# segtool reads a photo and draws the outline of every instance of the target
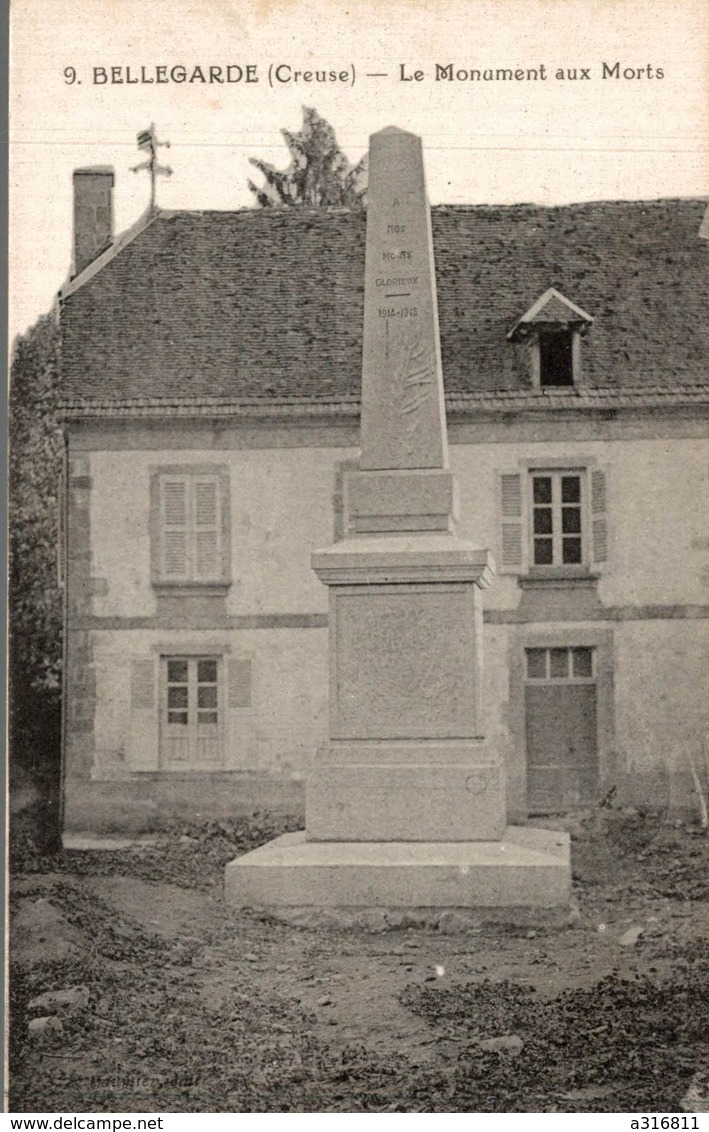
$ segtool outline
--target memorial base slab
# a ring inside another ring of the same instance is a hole
[[[286,834],[226,865],[225,899],[231,907],[251,907],[301,926],[379,928],[458,921],[461,927],[487,922],[527,925],[538,923],[563,924],[573,920],[569,834],[527,827],[508,827],[502,839],[486,842],[327,842],[308,840],[305,832]]]

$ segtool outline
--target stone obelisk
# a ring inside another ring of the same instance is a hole
[[[330,741],[317,754],[306,788],[306,831],[286,836],[227,865],[227,899],[235,905],[257,905],[289,917],[328,910],[427,913],[451,907],[495,911],[513,920],[520,910],[564,908],[570,897],[569,836],[535,829],[513,829],[506,826],[504,768],[499,754],[485,741],[482,711],[482,592],[495,570],[489,552],[455,535],[456,489],[449,467],[430,213],[426,196],[421,141],[413,134],[389,127],[370,138],[365,281],[360,464],[345,482],[345,539],[313,554],[312,567],[329,590],[330,658]]]

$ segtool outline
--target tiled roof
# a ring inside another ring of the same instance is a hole
[[[181,402],[207,398],[232,403],[250,401],[356,402],[360,391],[365,225],[363,211],[250,209],[236,212],[180,212],[159,215],[65,297],[62,304],[62,363],[65,396],[69,402]],[[705,380],[709,343],[707,245],[698,235],[706,203],[699,200],[665,200],[646,202],[606,202],[547,208],[536,206],[446,206],[432,209],[444,378],[448,399],[533,393],[526,345],[507,342],[507,333],[544,291],[553,286],[595,319],[583,347],[583,381],[586,395],[595,390],[639,392],[701,385]],[[567,397],[578,406],[578,393]]]

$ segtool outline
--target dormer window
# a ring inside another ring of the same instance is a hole
[[[511,342],[527,341],[529,345],[532,383],[538,389],[573,387],[581,379],[581,339],[593,321],[592,317],[553,288],[549,288],[519,320],[507,336]]]

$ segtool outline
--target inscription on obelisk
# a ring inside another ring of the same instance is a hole
[[[361,470],[447,468],[448,461],[430,212],[426,195],[421,140],[416,135],[391,127],[373,135],[370,142],[365,279],[361,437]]]

